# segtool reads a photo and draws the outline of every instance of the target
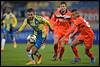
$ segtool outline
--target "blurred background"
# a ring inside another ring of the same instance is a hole
[[[58,7],[59,9],[59,5],[61,1],[1,1],[1,19],[4,13],[4,10],[6,6],[10,6],[12,9],[12,11],[16,16],[18,20],[18,24],[16,28],[17,29],[22,24],[24,19],[25,19],[25,13],[26,9],[30,8],[34,8],[35,9],[35,13],[38,15],[41,15],[41,17],[43,13],[44,14],[50,18],[48,19],[50,19],[52,15],[56,10]],[[87,21],[89,21],[92,28],[95,34],[94,44],[99,44],[99,2],[97,1],[66,1],[68,9],[70,10],[74,9],[78,9],[80,11],[80,15],[84,17]],[[27,36],[31,33],[30,27],[27,26],[24,30],[24,31],[20,33],[15,35],[18,43],[25,43],[26,41]],[[49,43],[53,43],[53,33],[52,35],[49,31],[49,36],[48,34],[46,42]],[[10,40],[8,36],[7,41],[8,42],[12,42],[11,39]]]

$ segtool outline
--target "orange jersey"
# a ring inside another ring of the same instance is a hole
[[[78,17],[74,20],[73,21],[74,24],[77,28],[77,32],[81,33],[76,37],[74,41],[79,41],[80,40],[84,41],[84,45],[86,49],[87,49],[91,48],[93,43],[94,37],[94,33],[90,27],[90,24],[82,17],[80,16]],[[74,33],[75,35],[75,30]],[[74,43],[74,42],[73,41],[73,43]]]
[[[64,19],[66,18],[61,18],[65,16],[68,17],[66,16],[71,17],[72,13],[69,11],[67,11],[63,16],[61,13],[59,9],[53,14],[53,15],[51,19],[51,21],[53,25],[54,30],[67,30],[70,26],[69,22],[71,21]],[[61,21],[62,21],[62,22],[61,23]]]
[[[82,17],[81,16],[77,17],[74,21],[74,23],[78,29],[79,32],[83,35],[89,35],[91,37],[95,36],[94,35],[94,34],[91,28],[90,29],[90,24]]]

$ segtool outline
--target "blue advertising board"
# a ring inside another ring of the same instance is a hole
[[[17,43],[26,43],[27,41],[27,36],[30,34],[32,34],[32,30],[24,30],[20,33],[16,34],[15,35]],[[99,30],[94,30],[95,37],[94,40],[94,44],[99,44]],[[47,37],[46,42],[47,43],[53,43],[54,39],[53,38],[53,33],[50,33],[50,31]],[[11,37],[7,37],[7,42],[11,42],[13,41],[9,38]]]

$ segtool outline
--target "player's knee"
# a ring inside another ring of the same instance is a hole
[[[74,45],[78,44],[76,42],[72,42],[73,46]]]
[[[28,52],[31,50],[27,49],[25,50]]]
[[[36,48],[32,50],[32,54],[36,55],[36,54],[38,51],[38,49]]]
[[[70,47],[73,48],[77,46],[73,45]]]
[[[57,46],[58,42],[56,41],[54,41],[54,46]]]
[[[31,52],[35,55],[36,55],[37,51],[35,51]]]
[[[79,44],[76,42],[72,42],[72,47],[77,47],[75,46]]]
[[[3,35],[4,40],[7,36],[8,35]]]
[[[60,38],[56,37],[54,39],[54,43],[57,43],[59,39]]]
[[[29,52],[30,50],[29,46],[28,48],[27,46],[26,51]]]
[[[26,51],[29,52],[31,50],[27,48],[26,47]]]
[[[61,42],[60,47],[63,48],[64,48],[64,42]]]

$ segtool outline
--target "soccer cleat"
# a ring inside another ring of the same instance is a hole
[[[39,56],[37,60],[37,64],[40,64],[42,60],[42,56]]]
[[[55,54],[53,57],[53,61],[56,61],[57,58]]]
[[[16,48],[16,42],[14,42],[13,47],[14,48]]]
[[[94,64],[95,62],[95,58],[94,58],[90,60],[90,64]]]
[[[80,60],[80,58],[73,58],[72,61],[72,63],[79,62]]]
[[[27,63],[25,64],[28,65],[36,64],[36,62],[31,60]]]

